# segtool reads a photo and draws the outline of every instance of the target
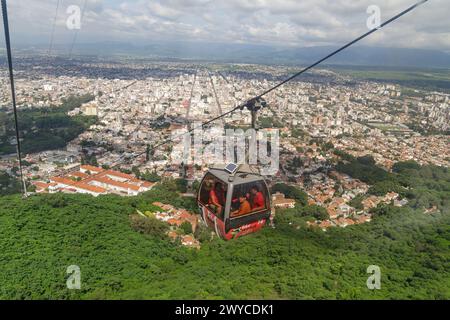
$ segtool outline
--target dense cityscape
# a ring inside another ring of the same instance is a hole
[[[17,74],[17,97],[19,112],[32,108],[50,108],[56,110],[68,99],[74,96],[88,97],[85,102],[66,112],[71,118],[80,115],[95,117],[96,121],[64,147],[27,154],[24,174],[35,192],[66,192],[73,193],[135,195],[145,191],[162,178],[184,179],[190,187],[201,179],[210,164],[180,166],[170,145],[154,151],[151,157],[145,151],[153,142],[168,139],[172,131],[190,127],[195,121],[205,121],[229,111],[237,105],[265,90],[291,71],[289,68],[257,65],[220,65],[212,64],[201,67],[193,64],[154,62],[112,62],[107,64],[78,62],[59,74],[53,70],[38,67],[29,73],[30,59],[22,59]],[[272,185],[280,182],[293,184],[307,193],[309,203],[325,208],[329,216],[315,222],[324,230],[331,226],[344,226],[371,221],[369,211],[382,202],[389,203],[393,200],[400,207],[407,202],[394,192],[365,198],[358,209],[351,206],[352,200],[367,193],[371,185],[332,169],[332,164],[338,157],[332,152],[336,149],[356,157],[372,156],[379,167],[389,171],[395,163],[413,160],[422,165],[449,166],[450,94],[406,88],[399,85],[356,80],[325,68],[313,72],[304,80],[290,84],[267,96],[268,107],[262,110],[259,119],[261,128],[278,128],[281,134],[280,169],[270,180]],[[232,127],[248,127],[251,123],[250,113],[243,109],[213,124],[221,130]],[[14,176],[17,164],[14,155],[3,154],[0,169]],[[88,177],[83,166],[94,165],[103,168],[101,177]],[[7,90],[3,90],[0,102],[6,107],[10,98]],[[3,144],[15,145],[14,136],[4,136]],[[137,179],[140,175],[155,178],[147,182]],[[2,77],[1,87],[7,88],[7,77]],[[106,171],[112,167],[119,170],[112,175]],[[3,132],[7,134],[6,122],[2,122]],[[63,65],[53,67],[61,71]]]

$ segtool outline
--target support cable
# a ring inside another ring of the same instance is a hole
[[[12,100],[15,127],[16,137],[16,142],[17,156],[19,164],[19,171],[23,189],[23,194],[26,198],[27,194],[26,184],[23,173],[22,159],[21,150],[21,143],[20,139],[18,119],[16,103],[16,95],[15,90],[13,69],[11,48],[9,28],[9,24],[7,10],[7,5],[6,0],[1,0],[1,3],[3,19],[6,46],[7,56],[9,72],[10,84]]]

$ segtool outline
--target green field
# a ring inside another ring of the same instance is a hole
[[[388,69],[384,69],[373,67],[334,67],[333,70],[341,74],[349,76],[356,79],[395,83],[407,87],[424,90],[436,90],[444,92],[450,92],[450,70],[446,69],[398,69],[392,68]]]

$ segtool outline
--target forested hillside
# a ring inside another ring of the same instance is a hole
[[[170,242],[156,227],[140,234],[131,227],[130,217],[137,209],[146,210],[155,201],[169,202],[180,207],[193,208],[193,202],[179,197],[174,187],[164,184],[148,193],[134,198],[122,198],[114,196],[103,196],[96,198],[80,195],[36,195],[24,200],[19,196],[0,196],[0,299],[108,299],[198,299],[203,298],[226,299],[409,299],[414,298],[423,299],[450,298],[450,214],[447,207],[440,206],[440,210],[428,215],[418,206],[399,208],[389,206],[380,208],[372,222],[345,228],[333,228],[325,232],[303,226],[296,228],[280,215],[276,219],[276,228],[267,227],[261,232],[235,241],[225,242],[216,239],[211,242],[203,242],[200,250],[186,248]],[[77,264],[81,269],[81,290],[67,290],[66,285],[66,267]],[[378,265],[382,269],[381,290],[368,290],[366,286],[368,265]],[[448,196],[446,176],[441,174],[434,179],[435,184],[425,183],[420,184],[421,191],[431,194],[436,186],[441,186]],[[398,170],[407,170],[418,182],[422,181],[420,168],[402,166]]]

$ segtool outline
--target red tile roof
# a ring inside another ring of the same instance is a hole
[[[182,220],[178,219],[177,219],[172,218],[168,220],[167,223],[171,225],[175,225],[180,226],[183,222]]]
[[[95,186],[90,185],[85,183],[79,182],[74,187],[85,190],[96,193],[105,193],[107,190],[103,188]]]
[[[71,186],[75,184],[76,184],[76,182],[72,180],[65,177],[53,177],[49,179],[60,184],[63,184]]]
[[[157,183],[147,182],[149,181],[144,181],[141,186],[147,188],[149,188],[155,185]]]
[[[74,177],[78,177],[84,179],[89,177],[89,175],[85,173],[78,171],[76,172],[72,172],[68,175]]]
[[[139,191],[140,187],[135,185],[124,182],[121,182],[106,178],[107,177],[102,177],[96,176],[91,178],[92,181],[97,181],[105,184],[122,188],[128,190],[128,189],[136,191]]]
[[[46,183],[38,181],[34,181],[36,182],[32,182],[32,184],[39,188],[44,189],[49,187],[50,185]]]
[[[103,172],[102,171],[102,176],[108,175],[117,177],[129,180],[135,182],[140,182],[140,180],[136,179],[134,176],[117,171],[112,170],[108,170]]]
[[[97,167],[89,165],[82,165],[80,168],[84,170],[87,170],[93,172],[100,172],[104,171],[104,169]]]
[[[105,193],[109,187],[99,187],[91,184],[92,181],[96,181],[110,186],[119,187],[126,190],[132,190],[138,192],[142,188],[140,187],[148,188],[154,185],[154,183],[144,181],[137,179],[131,175],[112,170],[105,170],[101,168],[89,165],[84,165],[79,168],[92,172],[92,174],[88,175],[82,172],[71,172],[68,177],[54,177],[49,180],[57,183],[75,187],[97,193]],[[122,182],[109,178],[108,176],[120,178],[127,181]],[[81,181],[73,181],[70,177],[74,178],[78,177],[82,179]]]

